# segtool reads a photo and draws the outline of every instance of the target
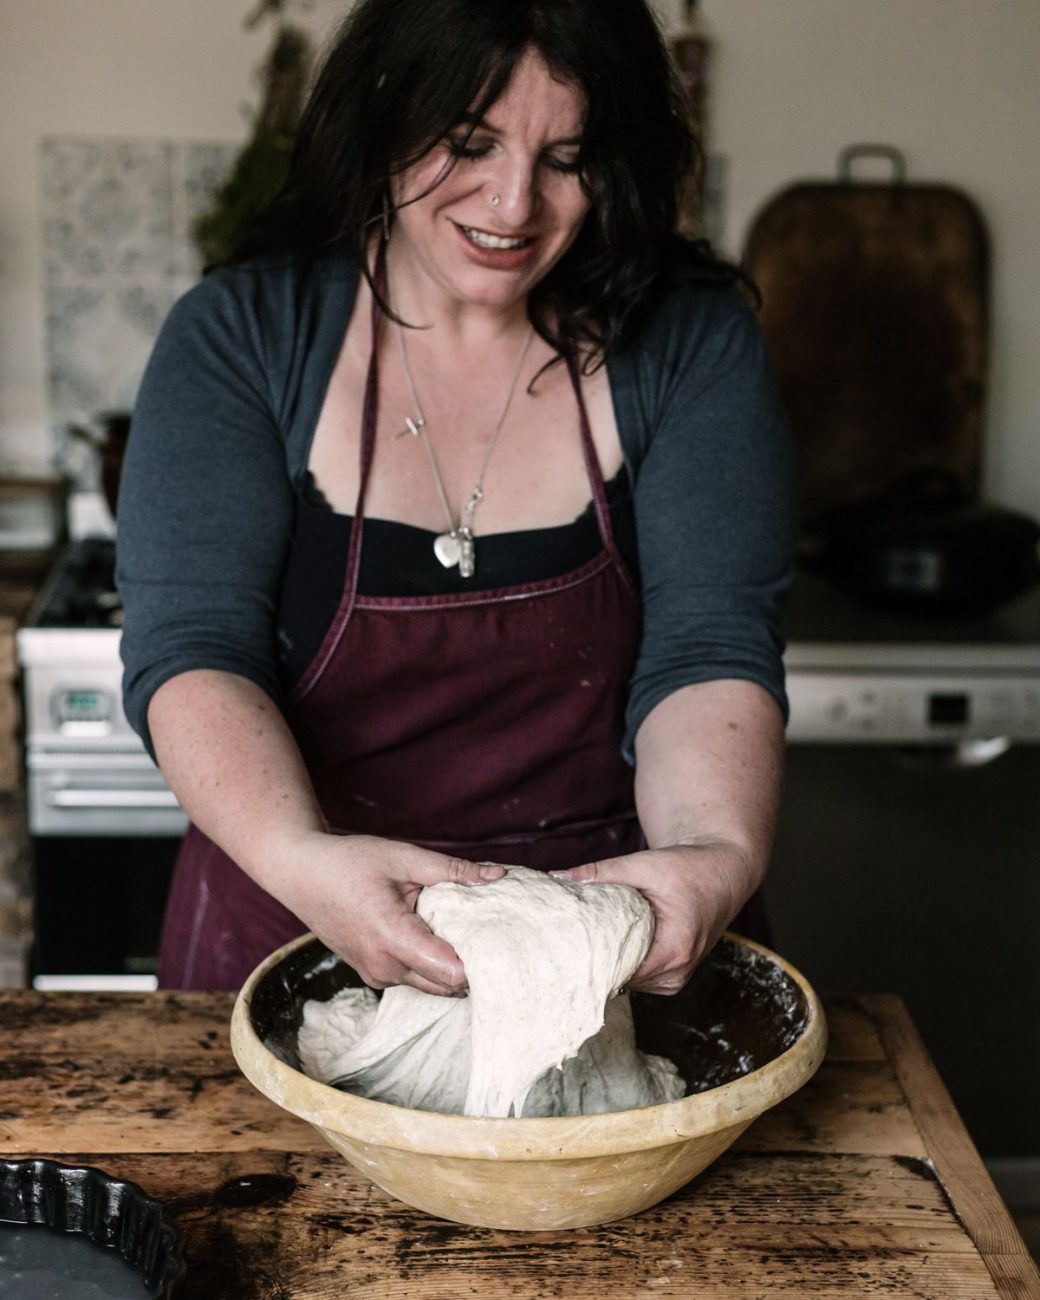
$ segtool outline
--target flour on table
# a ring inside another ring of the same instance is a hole
[[[637,1050],[628,996],[617,992],[641,963],[653,936],[653,911],[635,889],[613,885],[577,885],[517,866],[498,881],[475,887],[443,882],[421,891],[416,910],[434,932],[453,946],[465,966],[470,996],[460,999],[437,997],[402,985],[388,989],[378,1001],[369,989],[346,989],[328,1002],[306,1002],[298,1043],[304,1072],[322,1081],[336,1080],[350,1092],[412,1108],[483,1116],[590,1114],[651,1105],[683,1096],[684,1084],[673,1063]]]

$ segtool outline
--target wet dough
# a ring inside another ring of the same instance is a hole
[[[304,1071],[323,1081],[346,1076],[342,1085],[352,1092],[412,1108],[488,1116],[581,1114],[656,1104],[682,1095],[685,1087],[672,1062],[646,1056],[636,1048],[627,994],[614,996],[643,960],[653,935],[653,910],[637,891],[616,885],[574,885],[518,866],[499,881],[475,887],[441,883],[422,891],[416,909],[434,932],[452,944],[464,963],[469,981],[469,998],[441,998],[403,986],[388,989],[377,1004],[370,990],[349,988],[327,1003],[307,1002],[298,1041]]]

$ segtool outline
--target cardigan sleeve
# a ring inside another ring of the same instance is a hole
[[[781,622],[784,600],[793,576],[797,525],[795,463],[785,414],[767,362],[755,316],[733,290],[684,284],[674,288],[622,368],[615,394],[623,445],[630,458],[644,614],[642,644],[628,695],[624,753],[633,762],[635,736],[644,719],[661,700],[682,686],[715,679],[745,679],[759,684],[775,697],[786,719]]]
[[[117,580],[124,604],[124,702],[127,718],[152,751],[146,712],[151,695],[166,680],[189,669],[220,669],[251,679],[275,698],[279,690],[274,641],[277,593],[291,529],[293,497],[272,382],[256,300],[256,280],[233,271],[212,273],[174,306],[154,347],[135,406],[118,502]]]

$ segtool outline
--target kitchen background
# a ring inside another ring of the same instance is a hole
[[[56,463],[88,463],[63,430],[105,408],[127,407],[164,311],[197,274],[188,227],[244,141],[261,94],[256,73],[272,39],[269,25],[243,30],[252,0],[0,0],[0,476],[49,475]],[[699,13],[710,42],[708,221],[723,250],[739,255],[754,215],[778,191],[800,179],[833,179],[838,153],[854,141],[883,142],[903,151],[912,181],[937,181],[964,189],[982,211],[991,238],[990,347],[981,489],[987,499],[1040,518],[1040,250],[1035,215],[1040,209],[1036,132],[1040,116],[1040,25],[1033,0],[704,0]],[[904,992],[1009,1200],[1040,1210],[1036,1023],[1037,887],[1036,759],[1001,758],[975,786],[936,783],[935,773],[906,770],[820,747],[801,750],[792,764],[791,790],[814,803],[784,829],[777,866],[779,945],[838,993],[886,987]],[[956,866],[921,847],[912,877],[895,856],[885,885],[903,906],[871,918],[878,877],[869,871],[828,874],[830,859],[794,878],[824,831],[837,846],[900,805],[905,815],[887,822],[885,849],[926,840],[945,818],[947,838],[971,844]],[[10,834],[19,812],[10,799],[0,805],[0,918],[18,906]],[[320,42],[344,10],[341,0],[288,5],[288,16]],[[945,926],[953,975],[916,990],[914,966],[936,962]],[[852,939],[834,922],[837,914],[872,925],[861,966],[848,962]],[[995,1058],[985,1033],[1005,1020],[1009,991],[1026,1005],[1017,1007]],[[661,19],[672,34],[683,30],[682,0],[658,0]],[[916,948],[940,892],[946,896],[930,942]],[[0,644],[0,689],[14,677],[13,656]],[[962,1000],[964,1020],[934,1010],[943,989],[950,1005]],[[812,921],[799,925],[799,912],[821,898]],[[951,820],[955,805],[972,828]],[[983,911],[995,893],[1004,906]],[[957,929],[983,918],[970,935]],[[1009,1106],[992,1105],[1005,1089]]]
[[[86,337],[100,313],[117,327],[117,346],[106,348],[114,389],[103,405],[123,395],[165,303],[187,282],[185,216],[198,175],[209,168],[212,147],[241,143],[258,96],[255,73],[270,37],[267,29],[242,31],[252,0],[2,0],[0,20],[0,467],[46,468],[52,449],[52,390],[66,404],[75,400],[70,370],[101,349]],[[757,207],[794,178],[833,176],[838,150],[855,140],[883,141],[902,148],[913,180],[938,179],[967,189],[986,214],[993,242],[992,357],[985,478],[987,494],[1007,505],[1040,515],[1040,371],[1034,354],[1040,334],[1040,248],[1035,223],[1040,206],[1040,169],[1036,164],[1036,124],[1040,119],[1040,27],[1032,0],[702,0],[703,18],[713,42],[710,95],[710,147],[723,161],[721,220],[724,247],[737,252]],[[150,187],[160,202],[149,211],[83,212],[73,239],[47,222],[57,190],[93,145],[106,166],[139,195]],[[314,0],[309,9],[293,8],[292,19],[321,39],[342,12],[341,0]],[[78,338],[48,337],[48,312],[60,302],[75,304]],[[110,218],[136,227],[89,249],[75,246]],[[659,13],[673,31],[681,25],[682,0],[658,0]],[[70,350],[73,358],[60,380],[48,376]],[[84,392],[84,415],[97,409]]]

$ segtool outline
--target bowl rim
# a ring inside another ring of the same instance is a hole
[[[727,930],[724,937],[763,956],[775,964],[801,989],[808,1011],[804,1029],[793,1044],[763,1066],[723,1085],[654,1106],[591,1115],[527,1118],[477,1117],[411,1109],[337,1090],[280,1061],[262,1042],[252,1024],[251,1003],[257,984],[270,969],[295,950],[318,939],[306,933],[273,952],[250,974],[236,998],[230,1026],[231,1049],[241,1071],[262,1094],[303,1121],[356,1142],[421,1154],[473,1159],[560,1160],[626,1153],[672,1144],[751,1123],[758,1115],[797,1091],[819,1068],[827,1047],[826,1019],[818,995],[801,972],[767,947]]]

